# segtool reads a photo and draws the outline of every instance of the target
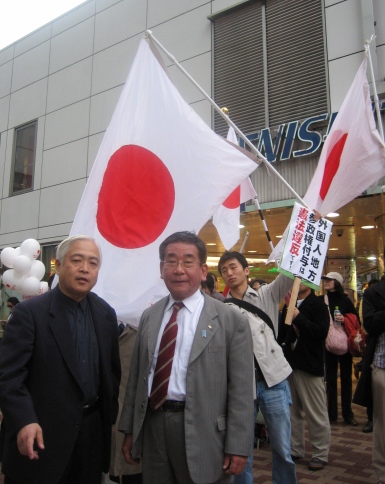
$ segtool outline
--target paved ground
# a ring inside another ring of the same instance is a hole
[[[372,443],[372,434],[366,434],[362,432],[362,428],[367,421],[366,409],[356,405],[351,407],[360,426],[354,428],[343,423],[339,407],[339,421],[331,425],[332,436],[329,457],[329,463],[323,470],[315,471],[308,470],[307,466],[311,456],[311,447],[306,440],[306,457],[296,462],[298,483],[341,483],[362,484],[367,483],[374,484],[378,482],[371,465]],[[271,484],[271,454],[269,444],[264,444],[262,448],[254,451],[254,483],[261,484]],[[353,384],[355,388],[356,381],[353,375]]]

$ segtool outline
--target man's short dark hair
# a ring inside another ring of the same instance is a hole
[[[207,259],[207,250],[205,245],[203,241],[193,232],[185,231],[173,233],[169,236],[160,244],[159,248],[159,252],[160,260],[164,262],[165,256],[166,248],[169,244],[176,243],[183,243],[193,245],[197,247],[199,258],[201,264],[205,264]]]
[[[234,251],[226,251],[220,258],[218,264],[218,270],[221,275],[221,268],[224,263],[232,259],[236,259],[242,266],[243,269],[247,268],[249,265],[246,259],[240,252]]]
[[[215,280],[212,274],[210,273],[209,272],[206,276],[206,285],[210,292],[211,293],[213,292],[215,285]]]
[[[7,301],[8,304],[8,302],[10,303],[14,306],[15,306],[20,303],[19,299],[16,297],[9,297]]]

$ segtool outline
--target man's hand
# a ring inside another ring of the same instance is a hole
[[[125,459],[127,463],[133,465],[137,465],[140,461],[140,459],[132,459],[132,455],[131,454],[133,443],[132,434],[125,434],[124,443],[123,441],[122,451]]]
[[[225,454],[224,461],[223,469],[225,470],[225,474],[232,475],[240,475],[246,466],[248,457],[244,456]]]
[[[31,424],[27,425],[20,430],[17,435],[17,444],[19,452],[23,455],[28,456],[30,460],[34,460],[39,459],[38,452],[33,449],[34,444],[35,440],[38,448],[42,450],[45,449],[44,445],[42,428],[36,422]]]

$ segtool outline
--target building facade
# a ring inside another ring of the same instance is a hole
[[[48,276],[55,245],[68,235],[94,160],[127,76],[140,40],[148,28],[154,35],[218,104],[229,108],[230,116],[301,196],[305,193],[318,161],[323,139],[344,98],[364,55],[364,40],[376,36],[370,45],[377,88],[380,100],[385,94],[385,3],[379,0],[88,0],[71,11],[0,51],[0,247],[17,246],[26,238],[35,238],[41,243]],[[262,207],[270,212],[274,232],[274,217],[284,214],[282,224],[287,223],[294,196],[278,180],[261,167],[252,176]],[[220,134],[226,135],[227,126],[213,111],[208,101],[170,61],[166,60],[169,74],[184,98],[207,123]],[[380,182],[365,195],[372,197],[372,213],[362,201],[364,214],[377,219],[374,238],[382,243],[382,198]],[[339,256],[346,259],[360,257],[356,248],[360,234],[351,212],[341,225],[350,237]],[[248,243],[256,246],[264,258],[270,249],[260,238],[259,234],[252,233]],[[257,216],[252,207],[246,207],[246,215],[254,224]],[[215,238],[212,227],[202,232],[204,239]],[[221,253],[220,241],[216,240],[214,255]],[[361,271],[364,275],[374,271],[365,265]]]

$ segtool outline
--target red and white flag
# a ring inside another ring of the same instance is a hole
[[[214,133],[182,98],[159,63],[146,41],[142,40],[127,80],[101,145],[74,220],[70,235],[85,234],[95,237],[101,246],[103,259],[95,292],[109,302],[115,309],[119,319],[136,326],[144,309],[168,293],[160,277],[158,247],[165,238],[176,231],[188,230],[198,232],[224,200],[258,165]]]
[[[317,167],[309,186],[304,199],[310,209],[315,209],[324,216],[339,209],[357,197],[375,182],[385,175],[385,145],[379,134],[375,124],[370,97],[370,91],[366,76],[366,69],[367,61],[365,57],[342,104],[340,109],[324,144]],[[283,237],[270,256],[267,263],[279,259],[283,249],[284,241]]]
[[[257,196],[257,195],[249,177],[247,177],[242,182],[227,198],[215,212],[213,216],[213,223],[217,230],[221,240],[226,250],[231,249],[238,241],[240,237],[240,231],[239,227],[240,221],[240,204],[245,202]],[[238,143],[234,129],[230,126],[228,131],[227,140],[235,144]]]
[[[324,216],[339,209],[358,196],[375,182],[385,175],[385,146],[376,128],[371,104],[369,87],[366,76],[366,69],[367,61],[365,57],[346,96],[324,144],[318,165],[304,199],[310,208],[319,211]]]

